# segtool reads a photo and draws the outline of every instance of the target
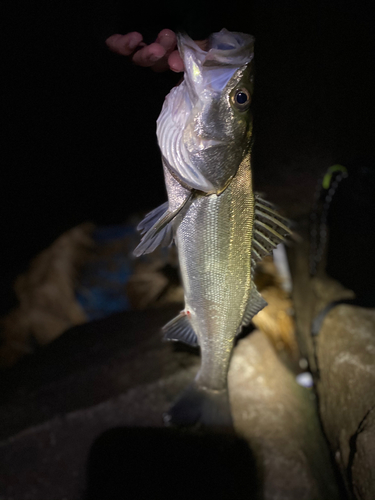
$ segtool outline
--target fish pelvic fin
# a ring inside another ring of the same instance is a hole
[[[193,347],[197,347],[199,344],[197,336],[192,326],[186,311],[182,311],[178,316],[174,318],[165,325],[162,329],[164,335],[163,339],[169,341],[180,341],[184,343]]]
[[[230,408],[228,393],[227,389],[219,391],[201,387],[195,380],[180,396],[168,411],[163,416],[164,422],[166,426],[188,427],[193,426],[208,428],[225,431],[233,431],[233,423]]]
[[[132,253],[137,257],[152,252],[159,246],[169,246],[173,241],[173,221],[178,214],[191,199],[193,195],[190,193],[178,207],[174,211],[170,211],[168,202],[165,203],[148,213],[141,223],[136,228],[141,232],[142,236],[141,241]]]
[[[255,209],[254,232],[251,258],[252,260],[252,268],[254,271],[255,265],[266,256],[272,253],[273,249],[280,243],[284,241],[285,237],[292,234],[290,227],[291,224],[289,220],[281,216],[272,204],[261,198],[259,194],[255,193]]]

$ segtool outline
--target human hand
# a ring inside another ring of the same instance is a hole
[[[168,29],[164,29],[159,33],[155,42],[147,45],[143,42],[143,38],[141,34],[137,32],[133,32],[123,35],[119,34],[115,34],[106,39],[106,44],[110,50],[119,54],[130,57],[134,64],[145,67],[150,67],[155,71],[160,72],[170,69],[175,72],[182,72],[184,68],[183,62],[176,47],[177,43],[176,33]]]

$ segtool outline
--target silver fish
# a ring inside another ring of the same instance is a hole
[[[209,51],[202,50],[185,34],[178,34],[178,47],[185,66],[184,81],[167,96],[157,123],[157,135],[162,157],[168,202],[148,214],[138,227],[144,237],[133,253],[137,256],[153,251],[158,245],[170,245],[174,239],[177,246],[185,297],[185,309],[164,327],[165,338],[201,346],[201,367],[193,383],[181,396],[165,416],[166,423],[181,425],[192,425],[199,422],[207,426],[231,426],[231,415],[227,387],[227,373],[236,336],[266,304],[254,285],[253,273],[256,263],[273,250],[289,231],[286,220],[278,214],[271,205],[253,193],[250,158],[252,130],[252,118],[250,107],[253,85],[252,65],[254,40],[252,36],[223,30],[209,37]]]

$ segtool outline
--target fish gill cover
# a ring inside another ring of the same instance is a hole
[[[242,138],[234,125],[241,123],[243,117],[234,116],[234,112],[228,101],[231,79],[234,87],[237,82],[236,73],[240,77],[254,57],[254,37],[243,33],[230,32],[224,29],[209,36],[207,51],[203,50],[185,33],[178,34],[178,47],[185,66],[184,81],[172,90],[166,98],[160,115],[157,121],[157,132],[158,142],[162,153],[169,166],[188,187],[207,192],[217,192],[218,176],[220,171],[224,172],[231,161],[227,154],[234,154],[228,145],[233,144],[237,151],[243,149],[241,144]],[[207,175],[207,160],[199,161],[204,154],[222,156],[226,150],[225,161],[219,162],[213,176]],[[238,168],[240,158],[236,160]],[[251,74],[248,80],[252,82]]]

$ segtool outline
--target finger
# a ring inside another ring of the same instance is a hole
[[[151,67],[152,70],[156,72],[163,72],[169,70],[168,58],[166,54],[165,56],[160,59],[154,63]]]
[[[171,53],[168,58],[168,63],[171,70],[175,72],[180,72],[184,71],[184,66],[183,61],[178,51],[176,50]]]
[[[156,42],[163,46],[167,53],[168,53],[172,52],[175,48],[177,43],[177,38],[175,33],[171,30],[167,29],[163,29],[158,35]]]
[[[156,62],[161,60],[166,54],[166,50],[158,43],[153,43],[146,46],[137,51],[134,55],[132,59],[135,64],[145,67],[153,66]]]
[[[135,50],[141,43],[143,39],[142,35],[137,32],[133,32],[123,35],[119,34],[115,34],[106,39],[106,44],[110,50],[119,54],[127,56],[131,55]]]
[[[167,29],[163,29],[158,35],[156,42],[160,44],[164,48],[166,52],[165,56],[155,63],[152,67],[153,71],[158,72],[162,72],[170,69],[168,62],[168,58],[170,53],[176,48],[177,40],[176,34],[171,30]]]

